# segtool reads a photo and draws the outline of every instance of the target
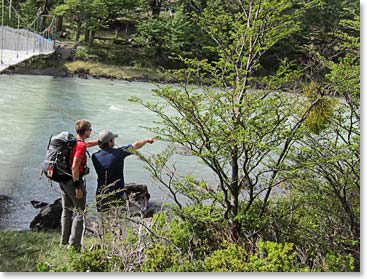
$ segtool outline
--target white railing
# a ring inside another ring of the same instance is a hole
[[[17,29],[7,26],[3,26],[5,27],[0,29],[0,36],[2,41],[1,46],[2,49],[5,49],[18,51],[39,52],[43,53],[44,52],[48,53],[54,51],[54,40],[51,38],[44,37],[34,32],[24,29]]]

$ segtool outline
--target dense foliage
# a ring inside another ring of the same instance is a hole
[[[108,49],[112,64],[129,64],[164,66],[180,81],[179,86],[159,86],[154,93],[164,100],[166,106],[133,99],[155,113],[160,120],[156,127],[149,127],[160,139],[173,143],[165,151],[149,158],[142,157],[154,178],[161,182],[175,202],[170,209],[156,214],[149,224],[139,222],[139,233],[130,225],[120,225],[99,237],[98,245],[81,254],[70,254],[65,267],[40,265],[40,270],[107,271],[360,271],[360,159],[359,2],[338,0],[249,0],[227,1],[214,0],[140,1],[75,0],[45,1],[28,0],[15,2],[24,14],[29,16],[41,7],[42,13],[56,14],[63,23],[60,29],[67,30],[71,39],[90,45],[78,57],[82,59],[104,60],[103,50]],[[184,150],[210,168],[218,181],[217,186],[177,173],[172,158],[180,157],[180,150]],[[132,222],[126,215],[122,220]]]

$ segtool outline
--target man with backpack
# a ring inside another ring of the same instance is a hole
[[[97,188],[96,195],[97,209],[99,212],[103,212],[121,204],[124,200],[123,189],[125,184],[124,179],[124,160],[127,156],[131,155],[134,149],[138,149],[142,147],[147,143],[154,144],[154,138],[147,138],[129,145],[118,148],[114,148],[115,144],[115,138],[119,136],[109,131],[101,131],[98,136],[98,146],[102,149],[92,155],[92,161],[98,177],[97,180]]]
[[[87,166],[86,149],[97,145],[98,141],[96,140],[85,142],[86,139],[90,137],[92,129],[89,121],[82,119],[75,122],[75,128],[77,135],[77,140],[73,147],[69,161],[69,165],[71,166],[71,177],[65,181],[59,182],[62,193],[62,205],[61,228],[61,244],[65,245],[69,244],[69,248],[73,247],[78,251],[80,250],[84,224],[84,212],[86,204],[86,187],[85,182],[82,177],[90,172]],[[75,216],[73,219],[73,213],[75,210]]]

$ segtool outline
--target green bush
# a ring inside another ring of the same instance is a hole
[[[294,272],[301,271],[305,272],[310,270],[306,267],[301,267],[295,259],[296,257],[296,253],[293,249],[293,244],[289,243],[284,243],[284,244],[261,240],[257,244],[258,251],[250,256],[245,268],[243,271],[252,272]]]
[[[162,212],[154,215],[152,222],[155,224],[153,228],[156,233],[164,238],[148,247],[145,253],[145,259],[142,267],[142,271],[147,272],[160,272],[164,271],[173,272],[203,271],[203,264],[200,258],[200,255],[205,254],[207,249],[206,239],[200,239],[195,230],[191,221],[185,221],[177,217],[172,218],[167,212]]]
[[[293,249],[293,244],[286,243],[284,244],[280,244],[268,241],[262,241],[262,240],[257,243],[257,252],[247,252],[244,246],[233,244],[228,244],[226,248],[217,250],[205,258],[204,263],[204,271],[215,272],[285,272],[310,271],[307,267],[300,265],[296,260],[296,253]]]
[[[334,98],[323,96],[318,102],[312,109],[307,118],[305,123],[307,128],[313,133],[318,134],[324,129],[325,129],[332,119],[337,102],[338,101]],[[309,100],[309,102],[312,102],[318,98],[318,94],[320,94],[320,90],[314,82],[311,82],[309,86],[305,87],[304,94]]]
[[[66,254],[66,259],[62,262],[50,257],[49,261],[44,261],[37,264],[37,270],[41,272],[103,272],[110,272],[112,269],[112,267],[119,263],[119,259],[116,257],[107,257],[107,253],[104,249],[98,248],[90,251],[88,250],[84,252],[79,253],[72,249],[64,253],[60,248],[58,253],[54,255],[55,259],[58,255],[63,258]]]
[[[158,243],[148,249],[146,253],[146,259],[143,264],[142,271],[147,272],[157,272],[166,271],[170,268],[177,262],[178,258],[172,246],[173,245],[165,245],[162,243]]]
[[[328,253],[325,258],[325,266],[324,271],[331,272],[350,272],[354,271],[354,260],[353,256],[349,254],[347,255],[343,255],[332,253]]]
[[[178,248],[171,244],[163,243],[158,243],[147,249],[145,256],[146,257],[142,266],[141,271],[146,272],[199,272],[204,270],[203,264],[201,260],[193,259],[190,258],[188,253],[182,253]]]
[[[74,54],[74,58],[78,60],[87,61],[98,61],[98,55],[92,53],[88,48],[84,47],[78,47]]]
[[[85,272],[85,271],[92,272],[102,272],[106,271],[107,272],[111,271],[112,265],[112,260],[107,258],[104,249],[96,249],[91,251],[87,251],[83,253],[77,253],[72,251],[70,254],[70,262],[72,271]]]
[[[247,254],[244,248],[240,246],[233,244],[229,244],[227,248],[219,250],[214,251],[211,255],[205,258],[204,263],[204,267],[205,271],[214,272],[241,272],[245,270],[246,266],[246,260]]]

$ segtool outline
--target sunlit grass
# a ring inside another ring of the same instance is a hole
[[[70,263],[73,252],[68,250],[66,245],[61,246],[59,245],[60,233],[56,232],[44,232],[22,231],[14,231],[0,230],[0,272],[20,272],[55,271],[70,271],[71,268]],[[92,237],[84,237],[84,244],[86,248],[89,248],[96,243],[96,239]]]
[[[81,75],[85,74],[93,77],[108,78],[112,78],[128,80],[158,81],[167,82],[171,81],[169,77],[163,73],[158,70],[148,68],[144,68],[124,66],[118,66],[110,65],[94,62],[81,61],[77,60],[78,61],[70,62],[64,64],[70,73]]]
[[[0,272],[16,272],[37,271],[37,264],[41,259],[43,257],[48,254],[54,249],[58,249],[58,245],[60,237],[59,233],[53,232],[48,233],[27,231],[0,231]]]

